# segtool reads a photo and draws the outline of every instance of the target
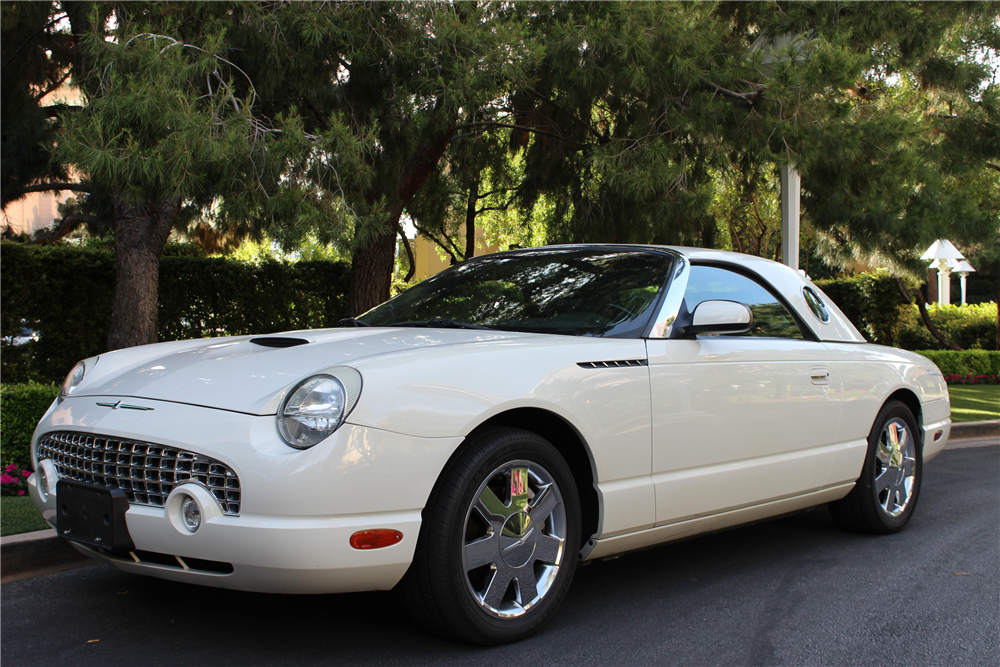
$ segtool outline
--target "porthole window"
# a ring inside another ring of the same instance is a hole
[[[807,286],[803,288],[803,296],[813,314],[823,323],[828,323],[830,318],[828,310],[825,304],[815,290]]]

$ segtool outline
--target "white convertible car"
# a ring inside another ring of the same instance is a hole
[[[519,639],[541,627],[563,599],[580,562],[829,503],[837,522],[851,529],[883,534],[903,529],[917,504],[923,465],[943,449],[950,431],[948,390],[936,365],[915,353],[870,345],[820,289],[789,267],[755,257],[693,248],[580,245],[520,250],[473,259],[429,279],[337,329],[163,343],[108,353],[78,363],[34,433],[30,495],[47,520],[80,551],[125,571],[217,587],[289,593],[330,593],[398,588],[415,616],[437,630],[472,642],[493,643]]]

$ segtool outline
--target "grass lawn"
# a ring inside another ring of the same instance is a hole
[[[49,529],[48,525],[42,518],[40,514],[34,507],[29,497],[25,496],[0,497],[0,533],[4,536],[13,535],[40,530]]]
[[[951,404],[951,417],[953,422],[964,422],[1000,419],[1000,385],[948,385]]]

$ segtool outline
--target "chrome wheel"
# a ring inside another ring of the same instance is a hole
[[[541,436],[520,428],[498,426],[470,436],[445,467],[425,509],[412,565],[399,586],[403,604],[416,620],[429,629],[480,644],[496,644],[523,639],[542,627],[554,614],[569,589],[576,568],[581,540],[581,506],[573,472],[561,452]]]
[[[852,490],[843,498],[830,504],[831,515],[844,528],[867,533],[884,534],[896,532],[903,529],[913,514],[920,492],[922,469],[921,435],[912,411],[907,405],[897,400],[890,400],[883,405],[872,426],[868,439],[868,448],[861,473]]]
[[[917,450],[915,440],[905,422],[898,418],[893,418],[883,428],[876,451],[875,489],[880,507],[885,514],[891,517],[897,517],[905,510],[911,498],[914,484]]]
[[[483,610],[499,618],[514,618],[524,614],[544,598],[553,585],[566,553],[567,519],[562,495],[552,476],[541,465],[525,460],[508,462],[493,470],[478,488],[466,513],[465,524],[465,541],[462,554],[463,569],[469,591]]]

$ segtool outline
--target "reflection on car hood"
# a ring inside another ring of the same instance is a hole
[[[305,377],[326,368],[369,357],[422,348],[451,345],[487,345],[514,337],[534,337],[530,334],[494,331],[396,328],[338,329],[290,332],[255,338],[301,339],[309,342],[287,347],[276,347],[253,342],[251,336],[180,341],[131,348],[102,355],[72,395],[132,397],[169,401],[255,414],[274,414],[283,392]]]

